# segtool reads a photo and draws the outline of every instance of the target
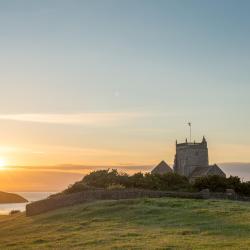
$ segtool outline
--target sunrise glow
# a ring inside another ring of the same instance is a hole
[[[6,169],[6,160],[2,158],[0,158],[0,170],[2,170]]]

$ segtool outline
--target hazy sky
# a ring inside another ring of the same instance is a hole
[[[174,158],[175,139],[181,141],[188,137],[188,121],[193,122],[193,138],[199,141],[204,134],[208,140],[210,158],[211,162],[250,162],[250,119],[249,115],[250,103],[250,1],[175,1],[161,0],[141,1],[134,0],[114,1],[103,0],[77,1],[45,1],[6,0],[0,2],[0,127],[0,157],[4,159],[11,165],[51,165],[64,163],[98,165],[113,165],[154,164],[164,159],[171,164]]]

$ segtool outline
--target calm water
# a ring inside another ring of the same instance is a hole
[[[16,192],[16,194],[18,194],[25,198],[30,202],[35,201],[46,198],[50,195],[54,193],[55,192]],[[7,214],[12,210],[16,210],[25,211],[25,207],[27,203],[14,203],[12,204],[0,204],[0,215]]]

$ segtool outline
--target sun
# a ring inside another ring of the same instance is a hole
[[[2,158],[0,158],[0,170],[4,170],[6,167],[6,160]]]

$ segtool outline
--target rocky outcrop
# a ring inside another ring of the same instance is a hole
[[[9,203],[24,203],[29,202],[26,199],[21,196],[17,194],[2,192],[0,190],[0,204]]]

